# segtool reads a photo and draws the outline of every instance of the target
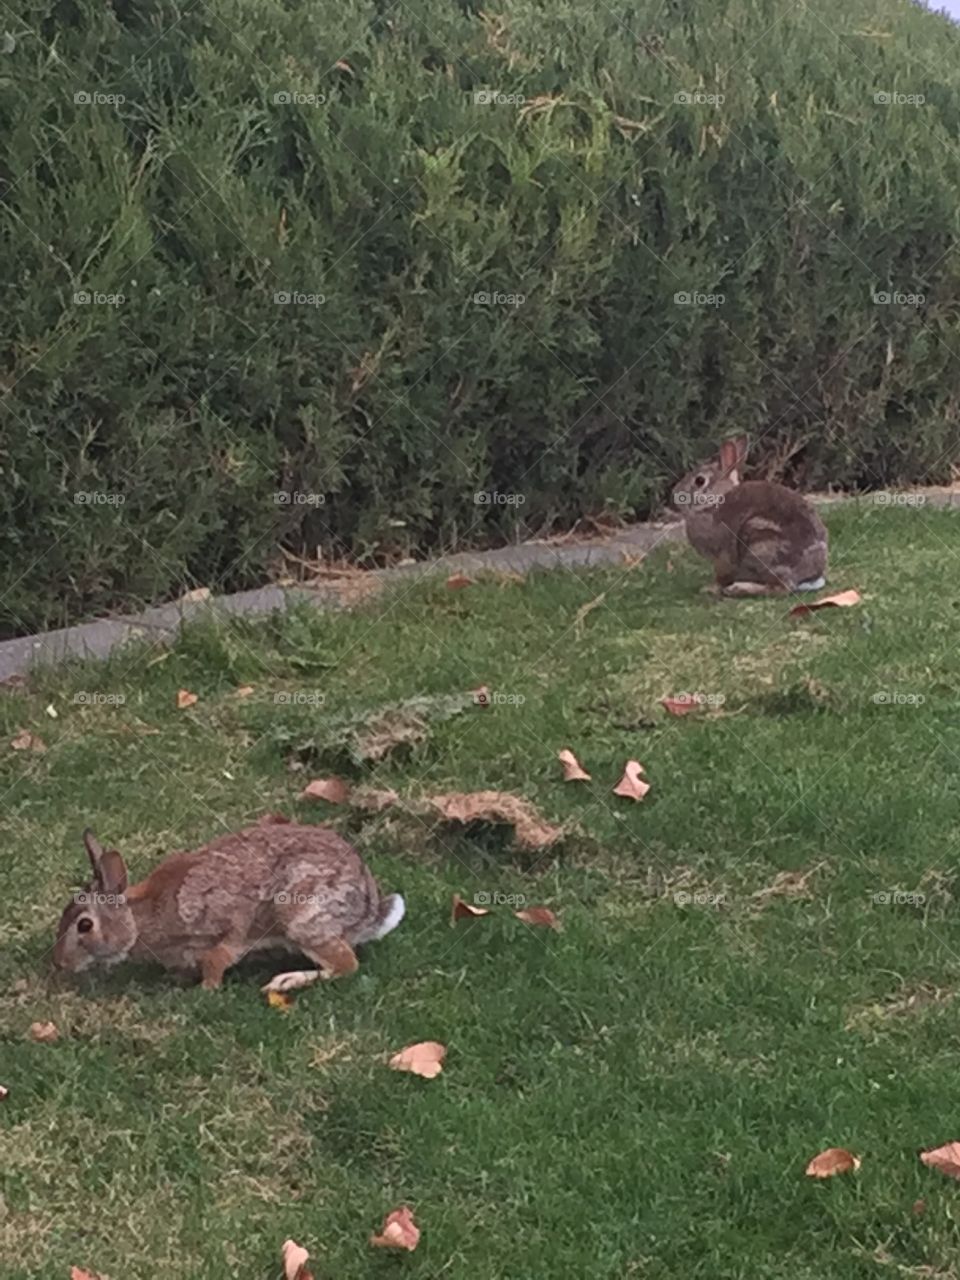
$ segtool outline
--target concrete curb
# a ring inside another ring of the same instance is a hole
[[[130,640],[148,638],[173,640],[185,622],[199,615],[252,616],[287,610],[292,604],[304,602],[320,608],[343,608],[344,601],[335,588],[269,586],[200,601],[183,600],[148,609],[135,615],[90,622],[37,635],[0,642],[0,681],[23,675],[36,665],[54,665],[76,658],[103,658]],[[595,541],[564,544],[532,542],[485,552],[459,554],[419,564],[372,572],[377,578],[396,581],[403,578],[460,571],[471,575],[485,570],[525,574],[534,569],[583,568],[621,563],[629,557],[645,554],[662,541],[673,541],[683,537],[682,522],[637,524]],[[937,488],[895,494],[903,502],[911,495],[923,497],[925,504],[938,507],[960,507],[960,490]],[[818,506],[850,502],[877,505],[878,494],[860,498],[814,496]]]

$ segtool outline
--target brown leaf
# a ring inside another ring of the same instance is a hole
[[[446,581],[446,587],[450,590],[457,590],[465,588],[473,584],[473,580],[467,575],[461,572],[456,572],[450,575]]]
[[[541,926],[548,927],[557,931],[562,931],[562,926],[560,921],[553,911],[543,906],[532,906],[514,912],[515,917],[531,926]]]
[[[211,596],[211,588],[204,586],[190,590],[180,597],[179,603],[183,604],[207,601]]]
[[[558,754],[558,758],[563,765],[564,773],[564,781],[591,780],[591,776],[582,767],[573,752],[568,749],[563,749]]]
[[[367,788],[358,788],[351,793],[350,802],[353,807],[372,812],[379,812],[398,803],[401,797],[395,790],[382,790]]]
[[[459,894],[455,893],[452,895],[451,916],[451,926],[460,918],[476,918],[490,914],[489,908],[475,906],[464,901]]]
[[[447,820],[466,824],[478,821],[514,825],[517,843],[527,849],[541,849],[555,842],[562,834],[561,829],[547,824],[528,801],[505,792],[482,791],[471,793],[449,793],[428,797],[427,802]]]
[[[661,704],[669,714],[679,717],[686,715],[698,709],[702,705],[696,695],[682,694],[676,697],[664,697],[659,700]]]
[[[861,1163],[860,1159],[844,1148],[828,1148],[810,1160],[805,1170],[806,1176],[823,1179],[854,1170],[859,1170]]]
[[[59,1031],[55,1023],[50,1021],[46,1022],[36,1022],[32,1023],[29,1029],[30,1038],[39,1043],[55,1043],[59,1038]]]
[[[245,698],[249,696],[254,692],[255,686],[249,685],[245,685],[239,687],[234,690],[234,696],[238,698]]]
[[[388,1064],[391,1069],[412,1073],[431,1080],[441,1073],[443,1061],[446,1054],[446,1047],[439,1042],[427,1041],[409,1045],[391,1057]]]
[[[613,793],[619,796],[632,799],[637,801],[642,800],[650,789],[650,785],[641,776],[644,771],[643,765],[633,759],[626,763],[623,776],[620,781],[613,789]]]
[[[788,616],[802,616],[825,607],[851,607],[860,603],[862,598],[857,590],[852,589],[805,603],[798,604],[790,609]]]
[[[310,1255],[308,1251],[291,1239],[287,1239],[282,1246],[282,1259],[284,1271],[284,1280],[313,1280],[313,1274],[305,1268]]]
[[[375,1247],[402,1249],[413,1251],[418,1245],[421,1233],[414,1221],[411,1210],[405,1206],[391,1212],[385,1218],[379,1235],[371,1235],[370,1244]]]
[[[344,59],[340,59],[335,62],[334,67],[352,76],[356,75],[351,67]]]
[[[37,753],[43,753],[47,750],[46,745],[40,737],[31,733],[26,730],[24,730],[15,736],[10,745],[13,750],[22,751],[31,751]]]
[[[72,1266],[70,1273],[70,1280],[102,1280],[99,1276],[82,1268]]]
[[[9,1090],[7,1087],[0,1085],[0,1102],[4,1101],[8,1098],[9,1094]]]
[[[185,709],[197,703],[199,696],[185,689],[181,689],[177,691],[176,700],[176,705],[178,709]]]
[[[273,990],[266,991],[267,998],[267,1002],[270,1007],[287,1012],[292,1008],[294,1002],[292,996],[284,992]]]
[[[342,804],[349,799],[351,791],[349,784],[336,777],[314,780],[307,784],[301,794],[301,799],[321,799],[333,804]]]
[[[941,1147],[920,1153],[920,1159],[926,1166],[937,1169],[949,1177],[960,1179],[960,1142],[950,1142]]]

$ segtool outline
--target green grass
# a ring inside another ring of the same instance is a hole
[[[479,1276],[804,1280],[960,1276],[960,1188],[919,1164],[917,1150],[960,1137],[954,1099],[960,930],[955,901],[960,770],[960,523],[949,513],[864,507],[833,512],[831,589],[859,587],[863,605],[788,621],[783,601],[715,602],[699,593],[707,568],[684,549],[663,548],[634,569],[485,581],[455,594],[438,582],[408,585],[349,614],[189,630],[172,651],[142,647],[95,666],[36,677],[28,691],[0,697],[0,742],[28,727],[48,743],[45,755],[0,750],[4,794],[0,867],[0,1080],[11,1092],[0,1108],[0,1274],[7,1280],[67,1275],[72,1263],[123,1280],[276,1280],[282,1239],[290,1235],[312,1250],[318,1278]],[[143,874],[163,851],[190,846],[273,809],[336,823],[356,839],[387,889],[403,889],[410,914],[397,933],[366,949],[358,977],[304,992],[289,1015],[266,1007],[258,990],[266,964],[235,969],[219,994],[178,986],[163,972],[135,965],[71,986],[47,969],[56,916],[85,868],[79,833],[88,822]],[[410,796],[443,790],[507,789],[530,798],[549,820],[572,824],[562,847],[538,861],[488,832],[437,830],[389,813],[369,817],[296,800],[322,759],[291,773],[290,756],[334,719],[421,694],[453,694],[481,685],[526,701],[468,710],[438,724],[417,750],[370,769],[371,781]],[[564,933],[528,929],[509,914],[448,927],[451,892],[520,894],[561,913]],[[403,1258],[371,1251],[366,1239],[388,1209],[410,1203],[424,1232],[419,1251]],[[385,1070],[386,1054],[426,1037],[450,1046],[444,1075],[431,1083]],[[821,1185],[803,1177],[806,1160],[828,1145],[848,1146],[864,1159],[861,1172]],[[670,720],[656,700],[687,689],[725,697],[721,712]],[[642,760],[654,790],[637,806],[609,794],[628,756]],[[555,753],[571,746],[595,781],[564,786]],[[808,895],[761,895],[784,872],[808,872]],[[52,1018],[62,1030],[57,1045],[32,1044],[29,1023]],[[324,705],[273,702],[276,692],[323,693]],[[922,893],[922,905],[874,902],[875,893]],[[74,702],[79,691],[126,696],[124,705]],[[677,893],[724,895],[719,905],[678,904]],[[201,695],[190,711],[173,708],[178,687]],[[577,610],[604,591],[606,599],[574,628]]]

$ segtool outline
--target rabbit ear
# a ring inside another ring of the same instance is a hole
[[[723,470],[728,473],[739,470],[744,464],[749,442],[748,436],[744,434],[727,440],[721,444],[719,456]]]
[[[95,878],[99,879],[100,873],[100,865],[104,852],[103,848],[99,843],[91,829],[88,828],[83,831],[83,840],[91,865]]]
[[[115,850],[102,851],[99,865],[98,880],[104,893],[109,894],[120,895],[125,892],[128,880],[127,871],[121,854]]]

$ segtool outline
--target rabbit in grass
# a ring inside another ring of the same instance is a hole
[[[226,970],[253,951],[280,950],[307,955],[327,979],[353,973],[358,965],[354,947],[383,937],[401,922],[406,906],[398,893],[384,896],[358,852],[334,830],[269,818],[238,832],[221,836],[195,851],[170,854],[143,881],[128,887],[126,867],[119,851],[103,849],[89,830],[83,837],[93,871],[92,883],[68,903],[58,926],[53,962],[72,974],[96,965],[113,965],[127,958],[155,960],[168,969],[200,975],[204,988],[219,988]]]
[[[684,518],[687,536],[691,545],[714,565],[715,585],[710,589],[728,596],[756,596],[820,589],[825,585],[827,562],[827,531],[815,509],[802,495],[779,484],[765,481],[740,481],[749,439],[744,435],[723,442],[717,455],[683,478],[673,489],[672,501]]]

